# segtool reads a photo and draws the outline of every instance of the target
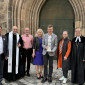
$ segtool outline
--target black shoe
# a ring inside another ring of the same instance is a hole
[[[40,72],[40,77],[43,78],[42,72]]]
[[[48,79],[49,84],[50,83],[52,82],[52,78],[50,76]]]
[[[42,79],[39,77],[37,77],[37,79]]]
[[[23,74],[21,74],[20,73],[19,78],[25,77],[25,76],[24,72]]]
[[[30,77],[30,74],[27,74],[28,77]]]
[[[41,79],[41,77],[37,77],[37,79]]]
[[[37,79],[40,79],[41,78],[39,73],[37,73]],[[38,77],[38,75],[39,75],[39,76]]]
[[[40,76],[40,78],[43,78],[43,76]]]
[[[47,80],[48,79],[44,77],[41,82],[42,83],[46,82]]]

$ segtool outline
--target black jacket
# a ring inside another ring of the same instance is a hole
[[[35,37],[33,41],[33,49],[35,49],[35,51],[39,51],[40,49],[40,39],[39,41],[38,37]]]
[[[4,59],[4,58],[8,56],[8,48],[7,39],[5,35],[2,35],[3,43],[3,53],[1,57]]]

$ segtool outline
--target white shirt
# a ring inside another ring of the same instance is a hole
[[[77,36],[75,41],[76,43],[78,39],[80,43],[81,41],[80,35],[78,38]]]
[[[3,40],[1,35],[0,37],[0,54],[4,53],[3,52]]]
[[[48,50],[46,51],[51,51],[51,40],[52,36],[50,35],[48,35]]]
[[[51,45],[51,40],[52,36],[50,36],[52,35],[48,36],[48,45]]]

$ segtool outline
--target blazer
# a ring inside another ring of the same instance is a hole
[[[54,52],[52,53],[48,52],[49,56],[54,56],[57,48],[57,34],[56,36],[53,32],[52,35],[52,36],[51,40],[52,38],[51,43],[51,50]],[[44,34],[42,42],[43,51],[43,55],[45,55],[47,53],[47,49],[46,51],[45,47],[48,46],[48,33],[46,34]]]
[[[3,43],[3,54],[1,55],[2,59],[3,59],[8,56],[8,44],[7,39],[5,35],[2,35]]]
[[[33,40],[33,49],[35,49],[35,51],[39,51],[40,49],[40,39],[39,41],[38,37],[35,37]]]

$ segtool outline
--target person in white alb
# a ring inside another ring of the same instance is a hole
[[[21,67],[20,69],[21,63],[21,55],[20,57],[21,53],[21,50],[20,50],[23,45],[23,42],[21,36],[17,33],[18,31],[18,27],[17,26],[13,26],[12,31],[6,34],[8,45],[9,52],[8,53],[8,60],[5,61],[4,66],[4,74],[3,75],[6,80],[10,81],[14,81],[20,78],[21,76],[21,69],[20,71]]]

